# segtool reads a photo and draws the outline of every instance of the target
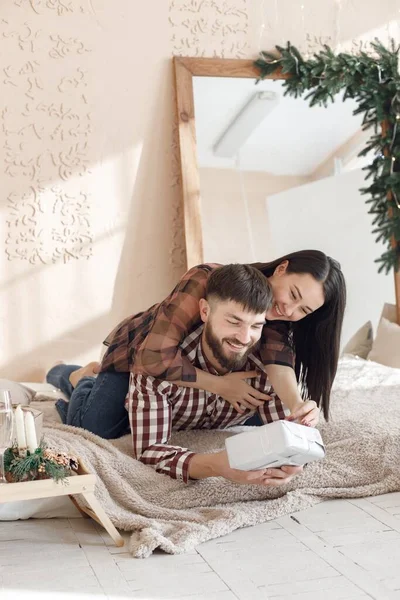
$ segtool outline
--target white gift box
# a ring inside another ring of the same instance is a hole
[[[240,433],[226,439],[225,443],[230,467],[246,471],[260,469],[268,467],[279,467],[283,465],[300,466],[315,460],[322,459],[325,455],[325,448],[320,434],[317,429],[282,420],[251,429],[251,431]]]
[[[33,414],[36,433],[38,445],[40,442],[42,434],[43,418],[43,413],[38,410],[28,406],[21,406],[23,413],[30,412]],[[15,414],[14,416],[13,423],[12,442],[16,441],[17,438],[15,420]],[[15,406],[12,407],[15,409]]]

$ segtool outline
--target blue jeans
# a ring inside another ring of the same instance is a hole
[[[248,418],[243,424],[243,425],[250,426],[260,426],[264,425],[264,424],[261,419],[261,418],[258,413],[255,413],[255,414]]]
[[[72,372],[80,368],[76,365],[67,365],[61,364],[54,367],[49,371],[46,377],[47,381],[62,391],[70,399],[68,403],[60,398],[56,403],[57,410],[64,424],[83,428],[105,439],[112,439],[120,437],[129,431],[129,421],[128,414],[125,408],[125,398],[128,392],[129,380],[129,373],[123,373],[107,371],[99,373],[97,377],[83,377],[74,389],[68,378]]]

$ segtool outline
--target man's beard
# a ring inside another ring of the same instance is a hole
[[[209,320],[205,325],[204,334],[205,332],[205,340],[207,343],[215,358],[223,369],[230,371],[236,371],[243,368],[247,360],[248,355],[258,347],[258,342],[249,345],[243,346],[244,352],[240,353],[225,351],[224,343],[230,342],[240,346],[240,342],[234,338],[224,338],[220,341],[212,330],[212,326]]]

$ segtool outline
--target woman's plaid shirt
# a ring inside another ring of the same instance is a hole
[[[101,364],[101,371],[109,370],[147,375],[166,380],[196,381],[196,372],[194,366],[185,356],[181,349],[181,344],[188,334],[201,324],[199,309],[199,300],[204,297],[209,274],[220,264],[204,264],[192,268],[185,274],[170,295],[162,302],[141,313],[128,317],[112,331],[104,342],[108,347]],[[275,364],[294,367],[294,353],[291,341],[291,324],[283,321],[271,321],[264,326],[260,344],[260,354],[263,364]],[[262,270],[263,263],[253,265]]]
[[[157,471],[187,483],[189,478],[188,473],[189,462],[194,453],[187,449],[167,444],[173,431],[196,429],[219,429],[244,423],[255,411],[247,409],[245,414],[239,414],[227,401],[209,391],[180,387],[171,382],[140,374],[131,373],[129,389],[126,402],[131,428],[134,453],[135,458],[154,467]],[[216,375],[218,374],[206,359],[202,351],[201,340],[203,324],[185,338],[180,347],[182,355],[193,366]],[[267,375],[259,353],[255,352],[249,355],[246,364],[241,370],[246,371],[257,369],[259,375],[247,381],[252,387],[270,395],[272,389],[267,379]],[[264,423],[285,418],[285,410],[279,398],[273,393],[273,399],[264,403],[257,411]]]

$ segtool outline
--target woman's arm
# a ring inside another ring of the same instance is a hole
[[[178,381],[173,382],[179,386],[206,390],[222,397],[227,401],[241,414],[245,412],[243,408],[253,409],[259,407],[266,401],[271,400],[272,397],[257,390],[244,380],[257,376],[257,371],[236,372],[221,376],[213,375],[202,370],[196,368],[196,382]],[[314,426],[318,423],[319,415],[319,410],[314,400],[303,401],[299,392],[294,371],[291,367],[276,365],[267,365],[266,370],[271,384],[284,405],[289,408],[291,413],[287,420],[297,421],[305,425]]]
[[[214,375],[205,371],[196,368],[196,381],[191,382],[185,381],[178,381],[174,382],[176,385],[190,388],[206,390],[223,398],[231,404],[239,413],[244,414],[244,408],[254,409],[262,405],[266,400],[270,400],[271,396],[263,393],[249,385],[245,380],[257,376],[257,371],[247,371],[230,373],[222,376]]]
[[[294,370],[291,367],[274,364],[267,364],[265,367],[269,380],[277,395],[285,405],[291,412],[304,403],[299,390]]]
[[[311,426],[315,426],[318,422],[319,416],[319,410],[316,403],[311,400],[304,401],[301,396],[294,370],[290,367],[274,364],[269,364],[265,367],[270,381],[276,393],[286,407],[289,408],[291,414],[287,419],[293,421],[298,421],[302,424]]]

